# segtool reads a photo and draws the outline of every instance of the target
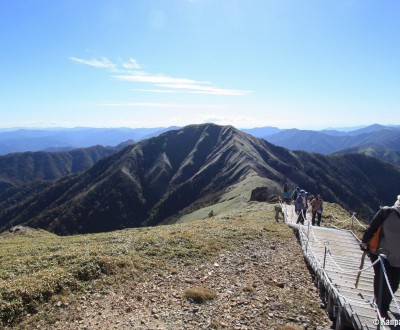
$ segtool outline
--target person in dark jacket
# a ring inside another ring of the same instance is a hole
[[[304,225],[304,221],[306,218],[306,214],[308,206],[306,192],[303,190],[301,190],[300,193],[296,199],[296,210],[298,210],[298,218],[296,224],[300,223]]]
[[[373,218],[370,224],[364,234],[360,246],[363,251],[369,251],[372,264],[377,260],[379,255],[384,255],[384,265],[392,292],[395,293],[399,287],[400,277],[400,194],[393,207],[384,207],[379,210]],[[383,274],[380,261],[374,265],[374,294],[381,317],[385,319],[389,318],[388,313],[392,299],[392,296]],[[375,251],[371,250],[371,246],[376,237],[378,237],[377,247]],[[374,236],[375,233],[380,236]]]
[[[297,198],[300,194],[300,188],[298,187],[297,186],[296,190],[294,190],[291,196],[292,200],[294,201],[295,209],[295,213],[298,214],[299,210],[298,212],[297,207],[296,200]]]

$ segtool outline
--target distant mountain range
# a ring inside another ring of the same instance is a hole
[[[374,124],[369,126],[355,129],[338,130],[330,129],[319,131],[292,129],[286,129],[284,130],[273,127],[265,127],[243,130],[248,133],[266,140],[276,145],[284,147],[293,150],[300,150],[325,154],[338,153],[344,154],[349,153],[360,153],[386,161],[390,162],[398,166],[400,165],[400,126],[386,126]]]
[[[176,128],[172,127],[166,128],[159,127],[155,128],[138,128],[134,129],[128,128],[79,128],[31,129],[0,130],[0,155],[17,152],[36,151],[63,151],[78,148],[90,147],[95,145],[110,146],[115,146],[125,141],[130,140],[136,141],[158,135],[163,132]]]
[[[244,132],[266,140],[276,145],[285,147],[291,150],[301,150],[326,154],[338,152],[347,153],[364,153],[371,156],[379,157],[383,160],[399,165],[398,156],[400,149],[400,126],[386,126],[374,124],[360,128],[328,129],[319,131],[292,129],[281,129],[269,126],[242,130]],[[86,148],[94,145],[115,146],[126,141],[138,141],[155,136],[167,131],[178,129],[178,127],[170,127],[166,128],[158,127],[156,128],[140,128],[136,129],[124,128],[84,128],[33,130],[24,129],[16,130],[0,130],[0,155],[17,152],[34,151],[66,151],[76,148]]]
[[[0,197],[0,230],[19,224],[46,229],[59,234],[69,234],[108,231],[128,227],[156,225],[175,218],[187,212],[218,202],[221,196],[234,185],[240,185],[246,178],[266,178],[272,187],[280,187],[287,181],[292,187],[299,186],[313,193],[321,193],[325,200],[339,203],[360,214],[369,216],[381,205],[391,204],[398,193],[398,183],[400,179],[400,169],[378,159],[358,154],[345,154],[325,155],[300,151],[291,151],[245,133],[230,126],[219,126],[212,124],[188,126],[178,130],[171,130],[158,136],[143,140],[102,158],[84,172],[63,177],[54,182],[47,182],[41,185],[29,185],[5,191]]]
[[[400,151],[400,126],[392,127],[377,125],[373,125],[365,128],[348,132],[330,131],[317,131],[290,129],[281,131],[275,134],[262,136],[265,139],[274,144],[288,148],[292,150],[301,150],[320,153],[327,154],[351,148],[367,146],[373,145],[396,151]]]

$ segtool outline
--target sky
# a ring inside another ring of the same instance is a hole
[[[167,127],[210,122],[244,128],[271,126],[282,128],[318,129],[375,124],[400,124],[400,1],[351,0],[73,0],[0,0],[0,127]]]

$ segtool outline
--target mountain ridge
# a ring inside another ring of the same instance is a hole
[[[84,171],[94,165],[100,158],[113,154],[123,146],[112,147],[94,146],[93,147],[74,149],[66,151],[50,152],[40,151],[34,152],[14,153],[0,156],[0,196],[9,188],[21,187],[34,181],[52,181],[64,176]]]
[[[114,146],[128,140],[138,141],[144,139],[156,136],[164,132],[171,130],[179,129],[181,127],[175,126],[169,127],[139,128],[93,128],[87,127],[65,128],[29,129],[30,128],[0,129],[0,155],[16,152],[41,151],[67,151],[71,149],[91,147],[95,145]],[[263,138],[268,140],[268,137],[278,134],[274,139],[291,131],[304,132],[312,132],[324,134],[330,136],[356,136],[364,133],[369,134],[384,129],[400,129],[400,126],[392,125],[393,126],[374,124],[368,126],[348,128],[341,130],[340,128],[319,130],[283,129],[271,126],[258,127],[252,128],[242,128],[241,131],[259,138]],[[307,150],[307,145],[296,149],[311,151],[320,151],[316,150]]]
[[[396,127],[392,128],[378,125],[373,125],[365,128],[344,134],[337,134],[333,135],[322,131],[300,130],[296,129],[285,130],[265,137],[268,141],[276,145],[282,146],[291,150],[301,150],[326,154],[357,147],[361,147],[373,144],[396,151],[400,151],[400,128]]]
[[[138,142],[100,160],[85,172],[61,179],[41,191],[25,196],[12,205],[0,204],[0,228],[4,230],[12,225],[21,224],[42,228],[61,234],[70,234],[113,230],[129,227],[156,225],[187,210],[192,210],[217,203],[227,190],[251,177],[269,179],[271,191],[288,181],[293,186],[298,185],[314,193],[322,193],[326,200],[336,202],[363,214],[370,215],[378,206],[389,202],[398,193],[392,182],[400,182],[400,171],[390,164],[362,155],[331,155],[327,156],[299,151],[293,152],[242,132],[231,126],[220,126],[212,124],[186,126],[182,129],[169,131],[158,136]]]

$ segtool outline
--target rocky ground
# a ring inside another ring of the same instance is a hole
[[[37,328],[60,329],[275,329],[289,328],[288,324],[298,325],[292,329],[318,329],[329,328],[331,323],[320,308],[318,293],[311,280],[311,275],[307,273],[302,259],[298,257],[299,249],[295,244],[289,246],[278,243],[272,245],[267,241],[258,241],[248,244],[233,252],[225,252],[213,261],[199,266],[166,273],[159,273],[138,283],[125,283],[117,290],[98,292],[87,292],[71,304],[60,301],[54,304],[59,311],[58,321],[53,324],[40,323]],[[205,288],[215,293],[216,297],[204,303],[195,303],[184,297],[185,291],[190,288]]]
[[[35,326],[41,329],[164,329],[172,330],[185,329],[328,329],[332,325],[322,308],[318,292],[312,281],[312,277],[305,264],[299,244],[294,235],[286,239],[266,238],[256,239],[246,243],[234,250],[221,252],[218,256],[199,265],[193,265],[161,270],[150,275],[142,276],[134,281],[126,281],[118,286],[100,290],[93,289],[73,298],[61,298],[53,302],[47,309],[48,317],[40,317]],[[210,299],[200,303],[192,301],[197,297],[187,298],[188,289],[198,292],[205,291],[211,293]],[[275,223],[270,219],[270,231],[286,225],[282,223]],[[21,322],[20,327],[31,328],[33,322]],[[242,217],[247,211],[242,210]]]

